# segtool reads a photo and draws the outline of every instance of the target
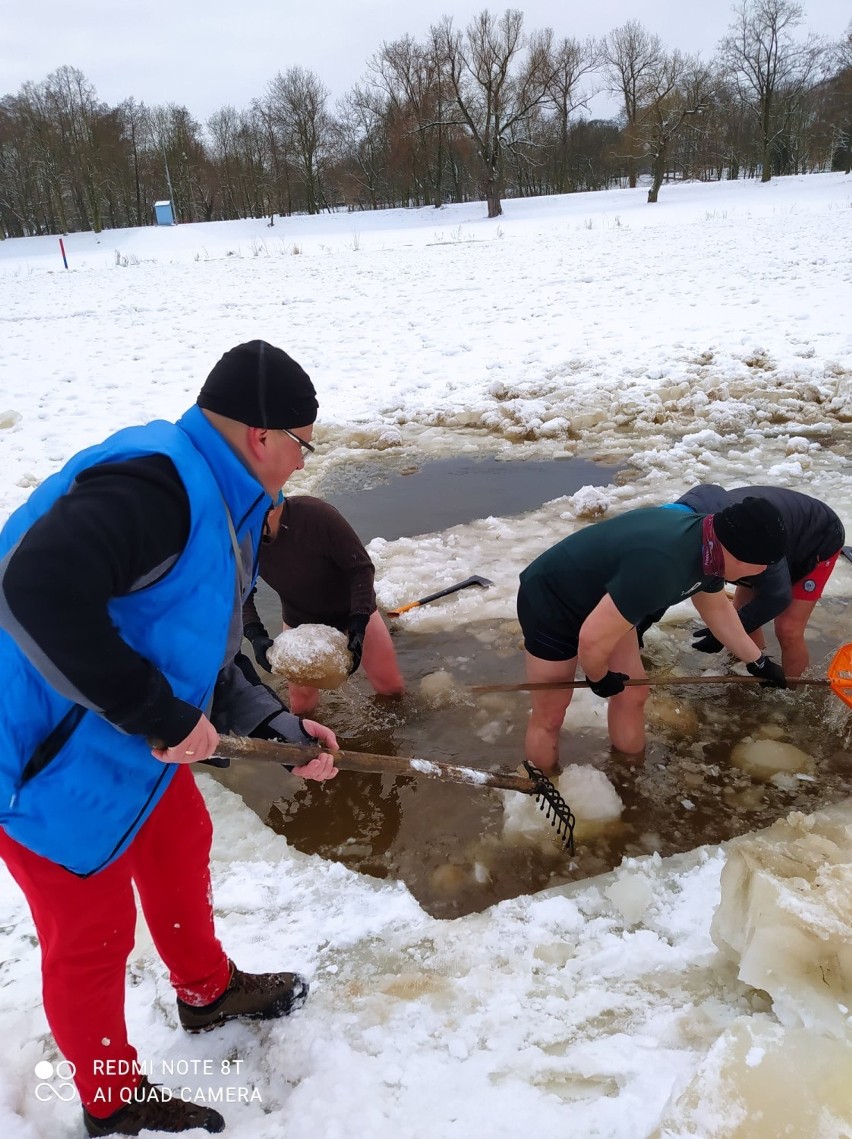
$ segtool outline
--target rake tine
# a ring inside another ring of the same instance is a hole
[[[534,794],[540,810],[544,813],[545,820],[549,821],[556,830],[557,834],[570,854],[574,854],[574,830],[576,819],[568,804],[552,781],[539,769],[529,761],[524,761],[524,767],[535,783]]]

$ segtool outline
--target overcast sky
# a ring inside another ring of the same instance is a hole
[[[112,0],[8,0],[0,24],[0,95],[17,93],[23,81],[40,81],[62,64],[78,67],[95,86],[101,99],[113,105],[130,95],[149,104],[172,102],[185,105],[201,122],[226,103],[242,108],[264,93],[268,81],[278,72],[298,64],[315,72],[337,98],[363,76],[369,56],[386,40],[394,40],[408,32],[418,39],[447,12],[461,28],[484,7],[501,14],[507,5],[468,0],[300,0],[147,0],[144,5],[117,4]],[[527,31],[550,26],[558,36],[599,36],[631,18],[639,19],[649,30],[657,32],[668,46],[710,54],[731,20],[732,5],[725,0],[600,0],[573,4],[565,0],[519,0]],[[851,0],[803,0],[806,29],[836,39],[845,29],[852,14]]]

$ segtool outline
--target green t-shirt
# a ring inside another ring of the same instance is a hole
[[[698,592],[719,592],[725,584],[721,578],[704,574],[702,564],[702,515],[659,507],[635,509],[620,516],[587,527],[563,539],[534,560],[521,574],[522,588],[541,616],[559,626],[578,628],[607,593],[623,617],[634,625],[655,611],[666,608]]]

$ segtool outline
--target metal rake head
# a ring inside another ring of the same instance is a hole
[[[574,837],[575,817],[568,804],[555,785],[543,772],[530,762],[524,760],[524,767],[535,784],[533,793],[540,808],[545,814],[545,818],[556,830],[568,852],[573,855],[574,851]]]

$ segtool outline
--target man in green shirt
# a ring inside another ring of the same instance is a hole
[[[618,751],[637,756],[645,747],[644,706],[650,692],[646,685],[625,687],[624,680],[645,677],[635,627],[647,615],[690,597],[705,625],[730,652],[746,663],[749,671],[773,687],[786,687],[783,671],[750,639],[724,589],[724,583],[759,573],[785,555],[787,539],[781,515],[766,499],[750,497],[715,514],[694,514],[666,507],[642,508],[580,530],[544,552],[522,572],[517,611],[524,636],[527,679],[532,683],[574,681],[578,662],[596,695],[608,700],[608,729],[611,742]],[[526,759],[548,774],[557,767],[559,734],[573,689],[534,691],[526,739]]]

